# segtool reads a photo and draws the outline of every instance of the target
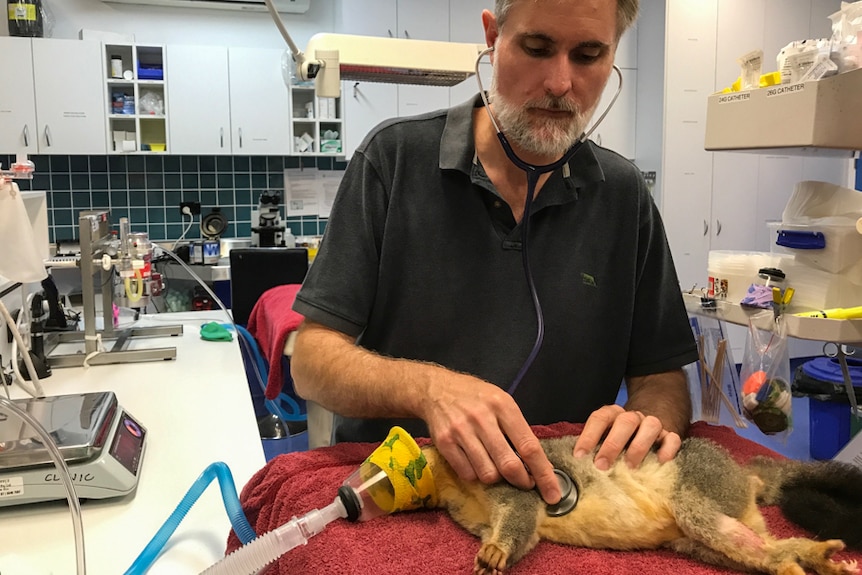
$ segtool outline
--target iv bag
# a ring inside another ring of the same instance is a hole
[[[16,183],[12,181],[0,184],[0,244],[5,247],[0,252],[0,275],[16,282],[24,283],[39,282],[47,277],[43,259],[38,250],[29,217],[25,208],[21,194]]]

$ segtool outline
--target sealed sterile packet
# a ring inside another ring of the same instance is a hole
[[[740,76],[741,82],[741,89],[744,90],[758,89],[760,85],[760,78],[762,70],[763,52],[760,48],[747,53],[736,60],[741,68],[741,72]]]
[[[787,436],[792,429],[792,413],[789,354],[787,344],[786,323],[782,315],[775,317],[770,330],[758,327],[755,317],[750,320],[740,377],[742,382],[743,408],[745,417],[756,425],[764,434]]]

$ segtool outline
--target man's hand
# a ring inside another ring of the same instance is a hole
[[[623,407],[616,405],[609,405],[601,408],[590,415],[575,445],[574,452],[575,457],[581,457],[591,452],[601,443],[600,447],[594,460],[596,467],[603,471],[609,469],[613,461],[625,450],[624,458],[629,467],[638,467],[654,445],[658,445],[657,455],[661,462],[667,462],[675,456],[681,445],[681,437],[676,433],[664,429],[660,420],[654,416],[646,416],[638,411],[626,411]]]
[[[625,461],[631,467],[638,466],[653,447],[657,447],[658,461],[665,462],[673,458],[681,447],[681,439],[687,431],[691,418],[691,401],[684,371],[679,369],[650,375],[626,378],[628,398],[625,408],[617,405],[608,405],[600,408],[590,415],[574,449],[575,456],[579,457],[591,452],[601,443],[594,460],[597,467],[602,470],[608,470],[615,459],[625,450]]]
[[[449,372],[445,378],[434,382],[433,393],[429,394],[426,405],[421,415],[428,425],[430,433],[436,447],[463,480],[478,480],[489,485],[503,479],[516,486],[526,489],[537,487],[544,500],[550,504],[557,503],[561,496],[559,485],[550,462],[512,397],[501,388],[468,375]]]

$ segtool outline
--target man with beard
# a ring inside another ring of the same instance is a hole
[[[637,0],[497,0],[494,12],[483,11],[482,18],[493,67],[489,111],[479,97],[447,110],[385,122],[368,135],[348,165],[318,254],[293,307],[305,317],[294,348],[291,370],[297,392],[336,413],[334,440],[380,442],[395,423],[417,436],[429,436],[460,477],[490,483],[503,479],[523,488],[537,487],[548,504],[560,500],[559,484],[530,426],[564,420],[587,422],[574,454],[587,454],[603,439],[594,464],[602,470],[624,450],[628,464],[636,466],[655,445],[662,461],[675,456],[692,414],[683,366],[698,358],[660,218],[638,169],[619,155],[588,142],[564,166],[539,178],[529,219],[528,258],[523,258],[521,235],[527,189],[525,172],[508,159],[489,116],[490,111],[520,159],[540,166],[562,158],[586,128],[612,70],[618,39],[637,16]],[[622,380],[629,396],[625,408],[614,404]],[[507,391],[530,355],[532,360],[511,396]],[[541,305],[543,323],[539,321],[530,282]],[[540,325],[544,344],[532,354]]]

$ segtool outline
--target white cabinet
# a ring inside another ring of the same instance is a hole
[[[11,37],[0,37],[0,52],[9,71],[14,70],[14,75],[10,74],[4,81],[0,82],[0,153],[7,154],[25,153],[32,154],[37,153],[36,131],[37,127],[32,62],[32,45],[30,39]]]
[[[167,87],[170,104],[170,123],[169,152],[173,154],[200,155],[228,155],[232,153],[231,136],[231,119],[228,56],[228,48],[220,46],[196,46],[170,45],[166,47],[170,82]]]
[[[39,154],[83,154],[98,155],[106,153],[105,122],[106,111],[103,93],[103,63],[101,43],[92,41],[49,39],[32,39],[35,97],[37,116],[37,136]]]
[[[412,115],[449,107],[449,88],[439,87],[381,84],[365,82],[345,82],[343,88],[343,106],[346,123],[345,154],[348,158],[371,129],[384,120],[398,116]],[[348,34],[449,41],[449,6],[447,2],[420,2],[416,0],[352,0],[341,4],[342,32]]]
[[[157,46],[130,44],[104,44],[104,70],[107,116],[107,153],[123,153],[144,152],[162,153],[169,151],[167,121],[169,108],[165,77],[165,46]]]
[[[749,50],[762,47],[764,51],[764,72],[775,68],[774,58],[780,48],[792,40],[821,36],[828,31],[828,8],[819,0],[794,0],[786,2],[757,0],[667,0],[664,35],[664,101],[645,113],[663,116],[663,142],[660,133],[648,145],[662,147],[660,175],[662,214],[682,289],[706,285],[708,251],[716,250],[768,251],[774,238],[769,237],[766,222],[779,219],[797,181],[814,179],[846,185],[848,161],[843,159],[732,152],[708,152],[704,150],[707,96],[733,82],[740,72],[735,59]],[[656,5],[642,3],[642,10],[654,10]]]
[[[629,159],[635,159],[637,69],[621,68],[622,76],[622,86],[619,96],[608,114],[591,135],[591,139],[598,144],[613,150]],[[616,73],[612,72],[594,115],[591,121],[596,122],[611,101],[619,86],[619,78]]]
[[[277,49],[238,48],[230,47],[228,53],[230,80],[229,84],[232,154],[251,155],[287,155],[291,153],[289,96],[282,71],[282,56],[285,51]]]

